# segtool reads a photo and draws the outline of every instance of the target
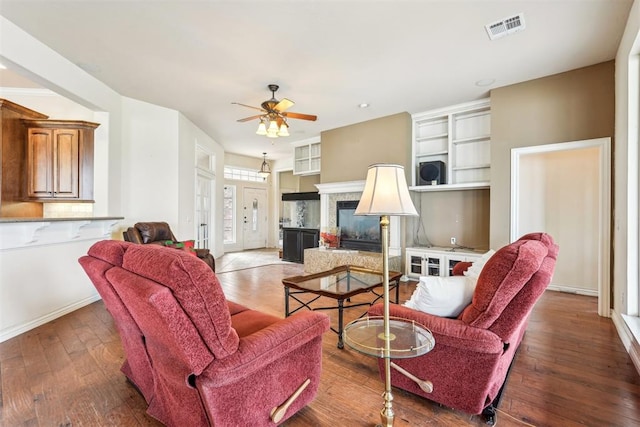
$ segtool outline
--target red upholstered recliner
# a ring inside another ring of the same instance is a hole
[[[412,380],[395,369],[391,373],[392,385],[449,407],[473,414],[484,414],[488,424],[495,424],[495,412],[508,371],[526,329],[527,321],[535,303],[550,283],[558,254],[558,247],[550,236],[544,233],[531,233],[500,249],[487,261],[478,278],[472,301],[457,318],[443,318],[395,304],[390,304],[390,316],[413,320],[429,329],[435,338],[435,347],[425,355],[409,359],[399,359],[392,361],[419,379],[433,383],[432,393],[425,392]],[[382,316],[383,306],[379,304],[370,308],[369,315]],[[384,371],[380,360],[381,376]]]
[[[152,391],[146,398],[149,402],[148,413],[168,426],[240,426],[274,426],[287,419],[315,397],[319,385],[321,366],[322,334],[330,328],[327,315],[313,312],[302,312],[284,319],[256,311],[226,300],[219,282],[210,268],[186,252],[169,250],[157,245],[141,245],[119,241],[102,241],[93,245],[80,262],[96,286],[111,285],[124,310],[112,310],[104,300],[118,325],[128,316],[132,319],[127,328],[119,328],[128,360],[148,358],[149,364],[134,374],[151,379]],[[128,347],[124,345],[130,339],[137,344]]]
[[[141,244],[156,244],[163,245],[168,241],[179,243],[167,222],[139,222],[128,228],[123,233],[123,237],[125,241]],[[215,260],[209,249],[201,248],[193,248],[197,257],[205,262],[215,272]]]
[[[116,266],[121,266],[123,251],[115,245],[108,250],[96,250],[92,247],[89,251],[90,256],[85,256],[78,260],[92,281],[103,301],[107,310],[111,313],[120,336],[124,351],[127,356],[121,368],[128,380],[133,383],[150,405],[150,414],[154,412],[153,404],[154,384],[150,360],[146,350],[143,334],[111,284],[105,276],[106,272]]]

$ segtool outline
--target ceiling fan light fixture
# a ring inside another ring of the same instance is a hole
[[[288,126],[283,122],[280,127],[278,132],[277,135],[283,137],[290,136],[290,134],[288,132]]]
[[[256,132],[257,135],[267,135],[267,130],[265,122],[261,118],[258,128]]]
[[[256,119],[261,120],[255,134],[265,136],[272,139],[289,136],[287,118],[313,121],[317,120],[317,116],[313,115],[285,111],[295,104],[294,102],[286,98],[279,100],[275,98],[275,92],[278,90],[279,86],[275,84],[271,84],[267,86],[272,93],[272,98],[262,103],[260,107],[253,106],[236,102],[231,103],[260,111],[262,113],[236,120],[239,122],[245,122]]]
[[[270,138],[277,138],[278,136],[278,130],[279,132],[278,126],[275,120],[271,120],[269,125],[266,136]]]
[[[263,152],[263,161],[260,170],[256,173],[265,180],[271,173],[269,165],[266,161],[266,152]]]

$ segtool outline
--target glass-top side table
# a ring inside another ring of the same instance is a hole
[[[376,426],[383,427],[392,427],[395,416],[392,408],[391,377],[391,368],[393,368],[416,383],[424,391],[430,394],[433,390],[433,384],[427,380],[422,380],[390,360],[394,358],[410,358],[424,355],[433,349],[435,341],[431,332],[425,327],[412,321],[402,318],[386,316],[372,316],[355,320],[346,326],[344,332],[344,340],[350,347],[364,354],[384,359],[385,392],[383,394],[386,406],[380,412],[382,423]]]
[[[364,354],[381,358],[410,358],[420,356],[427,353],[433,349],[435,341],[431,332],[423,326],[410,320],[394,317],[389,317],[389,345],[388,356],[385,348],[384,319],[380,316],[372,316],[358,319],[345,326],[344,333],[344,341],[352,348]]]

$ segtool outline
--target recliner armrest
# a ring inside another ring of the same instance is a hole
[[[223,359],[218,359],[213,363],[201,374],[207,377],[206,386],[219,387],[231,383],[262,369],[274,361],[282,358],[282,356],[318,337],[328,330],[330,325],[329,318],[324,314],[309,311],[295,314],[241,339],[238,350],[233,354]]]
[[[477,328],[469,325],[460,320],[436,316],[396,304],[389,304],[389,313],[391,317],[396,317],[414,321],[430,330],[435,338],[435,346],[444,345],[452,347],[460,348],[480,353],[497,354],[503,353],[503,342],[499,336],[489,330]],[[382,316],[383,312],[383,304],[376,304],[369,309],[369,315],[374,316]]]

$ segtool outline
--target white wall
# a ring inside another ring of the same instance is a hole
[[[613,232],[614,252],[614,312],[636,316],[640,314],[638,289],[639,277],[638,260],[639,254],[638,225],[638,165],[639,161],[638,144],[638,92],[638,75],[640,71],[638,56],[640,52],[640,2],[636,2],[632,5],[626,27],[617,52],[615,68],[616,94],[615,151],[614,228]]]
[[[617,52],[615,67],[615,108],[616,112],[615,135],[614,219],[613,240],[614,264],[613,268],[614,296],[612,317],[619,334],[637,369],[640,373],[640,278],[639,259],[640,255],[639,226],[639,197],[640,185],[638,171],[640,162],[638,125],[640,112],[639,98],[640,52],[640,2],[635,1],[630,11],[626,27]]]
[[[112,226],[118,220],[98,220],[94,221],[60,221],[0,222],[0,342],[45,323],[99,299],[99,295],[78,263],[78,258],[86,254],[92,244],[108,236]]]
[[[123,203],[126,219],[122,224],[121,230],[140,221],[167,221],[177,238],[181,240],[195,239],[195,231],[194,222],[196,189],[195,185],[196,145],[200,144],[216,156],[216,170],[223,171],[224,153],[223,148],[179,112],[144,102],[124,97],[123,102],[123,171]],[[223,252],[222,234],[214,231],[212,238],[213,246],[210,248],[215,256],[221,256]],[[223,182],[217,179],[214,206],[222,206],[223,192]],[[222,219],[221,214],[215,216],[214,230],[222,230]]]
[[[195,171],[196,157],[196,146],[200,146],[215,157],[215,193],[212,201],[213,217],[213,230],[210,234],[210,249],[216,258],[224,254],[223,236],[222,232],[223,226],[222,208],[223,204],[224,173],[223,175],[225,154],[223,148],[180,113],[179,118],[179,170],[180,192],[178,200],[179,206],[179,226],[176,232],[181,236],[186,236],[182,240],[195,239],[195,226],[193,222],[195,214],[196,175]]]
[[[125,98],[7,20],[0,15],[0,61],[9,68],[82,107],[63,101],[61,105],[48,99],[8,96],[10,100],[58,119],[69,113],[75,119],[82,118],[102,124],[96,131],[94,178],[94,215],[127,217],[119,225],[129,224],[134,218],[147,219],[165,216],[182,232],[182,220],[193,211],[194,192],[193,187],[195,156],[190,154],[195,140],[208,146],[217,153],[217,168],[223,169],[223,149],[177,112],[131,99]],[[0,250],[0,341],[18,332],[32,328],[99,298],[92,284],[76,261],[96,239],[44,246]],[[216,237],[220,242],[214,254],[219,257],[222,253],[221,237]],[[222,203],[222,181],[219,187],[219,207]],[[121,238],[120,231],[112,233],[113,237]],[[188,180],[191,184],[182,188]]]
[[[0,60],[4,65],[37,83],[84,107],[76,109],[67,103],[62,107],[53,107],[53,99],[41,99],[37,96],[18,98],[12,95],[11,100],[46,114],[60,116],[72,112],[84,116],[86,109],[97,112],[93,117],[85,116],[88,120],[102,123],[96,132],[96,157],[100,163],[94,170],[96,204],[94,214],[118,216],[122,213],[120,200],[120,115],[121,99],[117,93],[0,15]],[[78,256],[86,251],[94,239],[38,247],[31,245],[20,248],[0,250],[0,312],[0,341],[85,305],[98,298],[97,292],[77,262]]]
[[[130,98],[123,97],[122,104],[122,157],[122,191],[123,209],[126,214],[124,225],[130,226],[139,221],[166,221],[175,229],[178,224],[178,158],[178,112]]]

